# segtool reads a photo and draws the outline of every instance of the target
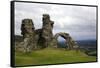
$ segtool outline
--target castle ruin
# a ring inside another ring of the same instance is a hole
[[[54,21],[50,20],[50,18],[49,14],[43,14],[42,20],[43,24],[41,29],[35,29],[34,25],[34,21],[33,23],[32,19],[24,19],[22,20],[21,29],[21,33],[23,36],[23,41],[18,44],[16,48],[16,50],[20,50],[24,52],[31,52],[32,50],[45,48],[48,47],[56,47],[57,49],[58,42],[57,38],[60,36],[64,38],[66,41],[66,46],[68,46],[68,48],[66,49],[72,50],[73,49],[77,49],[78,47],[77,43],[76,43],[68,33],[62,32],[58,33],[54,35],[53,34],[52,30],[53,30]]]

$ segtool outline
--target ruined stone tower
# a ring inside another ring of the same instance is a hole
[[[32,19],[24,19],[22,20],[21,29],[21,34],[23,35],[23,39],[24,38],[32,36],[30,35],[33,34],[35,27],[34,29],[34,25]]]
[[[22,20],[21,29],[21,33],[23,37],[23,41],[17,46],[18,48],[19,49],[20,49],[24,52],[29,52],[33,50],[33,49],[37,47],[37,37],[35,33],[35,30],[34,25],[32,19],[24,19]]]
[[[53,38],[53,32],[52,34],[53,26],[54,22],[50,20],[50,16],[47,14],[43,14],[42,23],[43,21],[42,30],[42,37],[43,37],[45,42],[44,42],[46,47],[48,47],[50,44]]]

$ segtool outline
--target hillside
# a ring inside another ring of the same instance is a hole
[[[68,51],[68,50],[61,49],[57,48],[59,49],[53,48],[44,48],[46,49],[36,50],[30,53],[24,53],[16,52],[15,55],[15,60],[16,64],[15,62],[16,66],[31,65],[37,65],[48,64],[52,64],[67,63],[82,62],[87,62],[96,61],[96,57],[94,56],[89,56],[83,53],[84,52],[77,51],[79,52],[72,50]]]

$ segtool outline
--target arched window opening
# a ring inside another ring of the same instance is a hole
[[[60,36],[57,38],[58,42],[58,48],[64,48],[68,47],[66,43],[66,41],[63,37]]]

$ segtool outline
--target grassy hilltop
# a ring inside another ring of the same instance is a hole
[[[46,49],[36,50],[30,53],[24,53],[16,52],[15,55],[15,62],[16,66],[30,65],[34,65],[49,64],[53,64],[62,63],[66,63],[81,62],[87,62],[96,61],[96,56],[89,56],[84,53],[79,51],[80,52],[78,52],[74,50],[69,50],[69,51],[62,49],[56,48],[58,49],[54,48],[44,48]]]

